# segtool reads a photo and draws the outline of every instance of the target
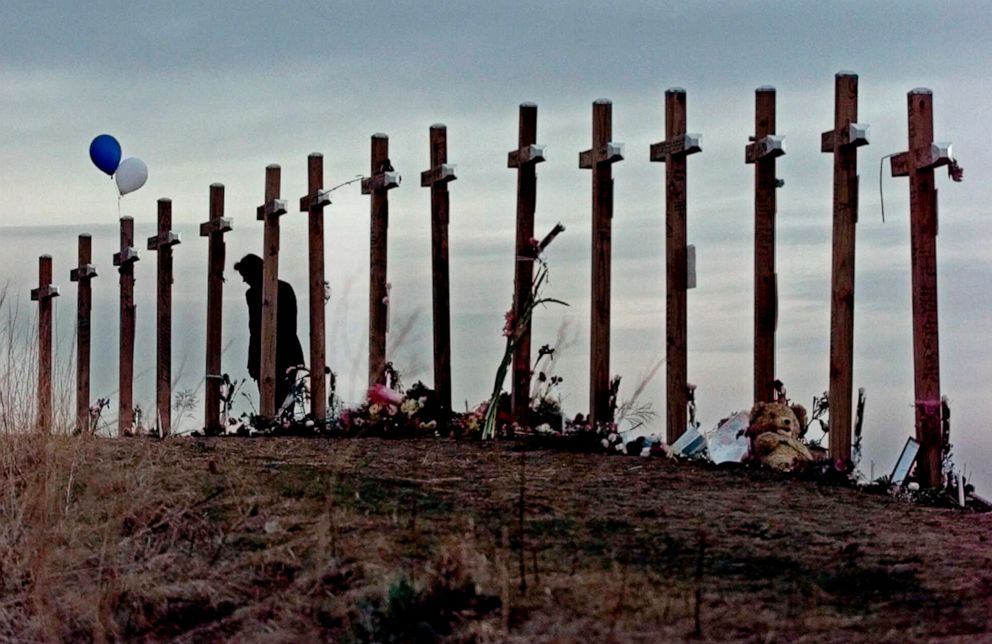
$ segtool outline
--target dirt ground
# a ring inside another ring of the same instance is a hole
[[[3,528],[9,555],[0,559],[0,640],[349,641],[663,642],[688,640],[778,642],[992,641],[992,515],[918,507],[883,497],[753,470],[729,469],[635,457],[575,454],[443,440],[207,439],[68,439],[43,453],[24,447],[6,450],[4,510],[21,508],[20,529]],[[28,493],[41,461],[50,473],[39,484],[54,500]]]

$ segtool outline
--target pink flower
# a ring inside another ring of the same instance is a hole
[[[382,384],[376,384],[368,390],[368,399],[371,404],[394,405],[399,406],[402,402],[404,397],[402,393],[393,390]]]
[[[503,329],[503,335],[506,337],[510,337],[513,335],[515,328],[515,317],[514,312],[512,308],[505,313],[505,323]]]
[[[539,256],[541,249],[540,241],[533,237],[527,241],[528,251],[530,256],[535,258]]]

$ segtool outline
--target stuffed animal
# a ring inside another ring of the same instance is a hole
[[[795,412],[787,404],[758,402],[751,410],[749,427],[746,433],[750,439],[750,458],[774,469],[782,471],[791,471],[801,462],[812,460],[812,455],[809,450],[798,438],[802,428]]]

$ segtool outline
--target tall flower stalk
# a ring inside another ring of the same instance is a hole
[[[549,273],[547,263],[542,257],[543,252],[558,235],[566,229],[559,223],[540,241],[532,240],[532,257],[539,265],[532,282],[529,295],[518,317],[512,308],[506,313],[503,333],[506,338],[505,350],[496,372],[493,391],[486,409],[482,429],[482,439],[493,439],[496,434],[496,423],[498,414],[499,400],[503,392],[503,385],[512,361],[516,346],[530,324],[535,307],[551,304],[569,305],[565,302],[554,298],[541,296],[541,291],[547,282]]]

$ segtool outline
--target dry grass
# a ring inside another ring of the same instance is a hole
[[[404,553],[418,544],[420,525],[404,516],[402,540],[396,542],[370,527],[377,522],[362,515],[383,500],[363,482],[341,477],[333,468],[310,470],[281,462],[279,440],[245,462],[224,462],[211,443],[186,441],[115,440],[87,437],[21,435],[0,438],[3,523],[0,534],[0,640],[45,641],[232,638],[271,641],[299,641],[333,633],[367,634],[371,641],[397,629],[395,613],[427,606],[441,617],[430,627],[443,631],[460,618],[444,610],[470,611],[488,605],[479,584],[489,584],[490,566],[474,547],[472,536],[452,533],[414,563]],[[390,596],[406,582],[414,594],[397,604]]]
[[[23,377],[24,365],[34,363],[33,338],[0,293],[2,369],[0,376],[0,641],[437,641],[675,641],[692,638],[741,641],[807,641],[988,639],[992,633],[992,571],[987,543],[992,517],[923,508],[767,473],[671,464],[667,461],[546,452],[519,453],[510,444],[462,444],[447,440],[309,439],[116,439],[70,435],[69,369],[56,376],[57,432],[47,436],[23,430],[34,426],[34,380]]]
[[[693,637],[698,622],[703,639],[848,641],[868,634],[908,641],[955,635],[983,636],[992,630],[992,572],[987,564],[989,517],[912,507],[880,498],[765,474],[671,465],[663,461],[540,452],[527,455],[522,541],[518,529],[520,458],[508,445],[482,446],[439,440],[200,439],[121,440],[86,437],[5,436],[0,441],[2,464],[0,550],[0,640],[37,641],[205,640],[302,642],[323,639],[361,641],[597,641],[670,641]]]

